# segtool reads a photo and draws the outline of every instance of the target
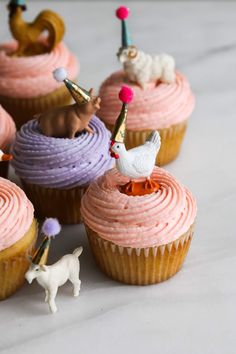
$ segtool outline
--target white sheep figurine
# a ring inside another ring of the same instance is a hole
[[[46,295],[45,300],[49,305],[51,313],[57,312],[57,308],[55,300],[57,294],[58,288],[63,285],[69,280],[73,285],[73,294],[75,297],[79,296],[81,282],[79,278],[80,264],[78,258],[81,254],[84,248],[80,247],[74,250],[73,254],[64,255],[61,259],[52,265],[49,266],[42,264],[45,260],[50,244],[50,237],[54,236],[60,232],[60,225],[56,219],[49,218],[43,223],[42,231],[46,236],[43,242],[32,258],[30,267],[25,276],[26,280],[31,284],[34,279],[37,279],[37,281],[45,290]]]
[[[132,45],[128,31],[126,20],[129,15],[129,8],[122,6],[116,10],[116,16],[121,22],[122,45],[117,54],[118,58],[123,65],[126,74],[128,79],[132,82],[134,82],[144,88],[146,83],[151,82],[155,82],[159,81],[170,84],[174,82],[176,78],[175,71],[175,62],[173,57],[167,54],[163,54],[152,56],[143,52],[138,50],[135,46]]]
[[[175,61],[173,57],[167,54],[163,54],[152,56],[143,52],[144,51],[139,51],[136,47],[132,45],[126,48],[120,48],[118,54],[119,61],[123,64],[124,70],[129,80],[136,83],[143,88],[149,82],[155,82],[160,81],[169,84],[175,82],[176,78],[175,69]]]

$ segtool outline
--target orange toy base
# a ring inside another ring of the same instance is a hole
[[[124,185],[119,187],[120,192],[130,196],[141,196],[154,193],[158,191],[160,189],[160,185],[155,181],[151,179],[147,179],[146,181],[138,182],[131,181]]]

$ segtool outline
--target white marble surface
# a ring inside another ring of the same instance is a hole
[[[81,269],[82,286],[81,295],[77,300],[70,296],[70,285],[61,288],[57,300],[59,312],[52,317],[43,301],[43,290],[36,284],[26,285],[12,297],[0,304],[0,353],[51,353],[110,354],[127,353],[210,354],[235,353],[236,342],[235,329],[236,305],[236,285],[235,280],[236,258],[235,254],[236,242],[234,221],[236,202],[235,156],[236,104],[236,41],[235,36],[236,2],[207,2],[203,1],[169,2],[128,2],[133,11],[129,24],[133,40],[138,46],[152,53],[165,50],[176,57],[178,67],[189,77],[197,99],[196,109],[191,119],[187,134],[180,157],[166,168],[192,189],[198,200],[198,216],[196,232],[189,255],[182,271],[172,279],[159,285],[143,287],[126,286],[109,280],[96,267],[91,256],[82,226],[65,227],[62,235],[55,240],[51,249],[50,261],[54,261],[66,252],[71,252],[79,243],[85,247],[81,260]],[[79,57],[81,64],[81,85],[97,87],[107,75],[119,67],[115,55],[120,39],[120,26],[113,13],[119,2],[73,2],[67,1],[53,2],[39,1],[29,3],[28,19],[47,5],[63,14],[67,23],[66,41]],[[5,3],[0,3],[1,41],[10,37],[6,25]]]

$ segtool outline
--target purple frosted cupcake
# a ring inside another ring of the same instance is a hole
[[[81,197],[89,184],[111,167],[112,163],[109,153],[109,148],[110,134],[103,123],[94,115],[89,124],[94,133],[84,132],[80,132],[74,139],[53,137],[44,135],[40,128],[40,121],[36,119],[30,121],[25,124],[17,134],[16,141],[13,150],[13,159],[12,163],[17,175],[20,177],[24,189],[27,195],[34,205],[37,214],[42,217],[57,217],[61,223],[68,224],[77,223],[81,221],[80,208]]]
[[[17,134],[13,152],[13,166],[22,183],[25,192],[34,205],[36,213],[41,217],[57,217],[62,224],[73,224],[81,222],[80,205],[82,196],[89,184],[111,167],[112,161],[109,152],[110,133],[105,126],[95,115],[96,111],[100,108],[100,98],[93,95],[93,89],[87,91],[68,79],[66,69],[58,68],[53,73],[55,80],[63,82],[76,102],[72,105],[56,108],[41,114],[34,119],[26,123]]]

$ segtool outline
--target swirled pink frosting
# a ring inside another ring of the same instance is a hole
[[[29,229],[33,220],[34,215],[34,211],[33,207],[31,203],[27,198],[23,190],[13,183],[6,179],[0,178],[0,251],[5,249],[11,246],[23,237]]]
[[[140,248],[164,245],[176,240],[186,232],[194,222],[196,215],[196,203],[195,199],[186,188],[181,185],[172,175],[159,167],[155,167],[152,176],[160,185],[159,192],[143,196],[127,196],[119,191],[118,186],[128,182],[129,178],[121,176],[116,169],[110,170],[90,186],[82,199],[82,204],[81,211],[86,225],[97,233],[104,239],[112,242],[119,246],[136,248]]]
[[[9,114],[3,109],[1,105],[0,106],[0,150],[1,148],[4,152],[8,152],[11,144],[14,140],[16,131],[16,128],[13,120]]]
[[[158,129],[167,128],[172,125],[182,122],[188,119],[194,108],[195,104],[195,100],[188,81],[181,73],[176,72],[176,82],[172,84],[159,83],[157,86],[155,83],[148,83],[144,90],[135,84],[134,83],[126,82],[134,91],[134,99],[129,105],[127,127],[129,130],[138,131],[146,129]],[[114,73],[103,82],[100,89],[99,94],[102,100],[101,104],[101,108],[97,115],[105,122],[113,126],[118,116],[121,108],[121,104],[118,98],[118,94],[121,87],[126,80],[124,71],[120,71]]]
[[[62,85],[52,77],[52,71],[58,67],[65,67],[68,72],[68,77],[75,79],[79,70],[78,62],[74,55],[69,51],[65,44],[61,43],[50,53],[28,57],[12,57],[6,54],[13,52],[17,47],[17,42],[10,42],[0,46],[0,95],[9,97],[20,98],[31,98],[46,95],[57,89]]]

